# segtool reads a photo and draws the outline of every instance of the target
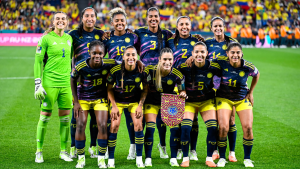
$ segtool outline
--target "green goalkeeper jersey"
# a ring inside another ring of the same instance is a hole
[[[35,78],[41,78],[43,87],[69,87],[70,85],[71,62],[72,44],[72,37],[65,33],[60,38],[56,33],[52,31],[46,35],[42,36],[38,43],[35,56],[35,63],[34,74]],[[41,77],[41,68],[42,64],[44,67],[43,72]]]

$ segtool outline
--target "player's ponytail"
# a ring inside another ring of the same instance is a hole
[[[212,18],[210,25],[212,30],[213,21],[214,22],[216,20],[221,20],[223,23],[223,27],[225,27],[225,22],[223,18],[219,17],[216,17]],[[230,42],[230,37],[226,35],[225,34],[224,32],[224,37],[226,44],[226,46],[228,46]]]
[[[158,51],[160,52],[162,48],[163,43],[163,39],[162,35],[163,37],[162,31],[158,23],[157,39],[158,37]],[[158,9],[159,8],[154,7],[150,7],[147,11],[146,15],[148,18],[148,13],[151,11],[157,11],[160,17],[160,13]]]
[[[46,35],[52,31],[56,30],[55,29],[55,25],[52,25],[43,33],[43,36]],[[67,14],[61,11],[57,11],[59,12],[55,12],[51,20],[51,24],[53,24],[54,19],[56,14],[61,13],[65,14],[66,16],[67,21],[68,19],[68,18]]]
[[[161,89],[162,88],[161,79],[161,66],[162,66],[160,60],[156,66],[153,68],[157,70],[152,72],[154,73],[155,71],[155,76],[153,74],[153,77],[155,77],[155,84],[157,90]],[[173,51],[169,48],[163,48],[160,53],[159,58],[161,60],[162,55],[165,53],[171,53],[173,56]]]
[[[177,50],[177,45],[179,41],[180,35],[178,29],[176,28],[175,32],[174,45]],[[179,23],[180,19],[185,18],[189,19],[190,23],[191,22],[189,17],[187,16],[182,16],[178,18],[176,24],[178,27],[178,21]]]
[[[77,28],[79,37],[82,37],[83,33],[84,28],[83,30],[83,24],[82,19],[86,10],[88,9],[92,9],[94,11],[95,15],[96,18],[97,15],[96,10],[94,8],[90,7],[87,7],[83,9],[80,15],[81,22]]]

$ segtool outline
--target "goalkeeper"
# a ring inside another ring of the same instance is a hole
[[[53,27],[51,27],[46,31],[46,35],[42,36],[38,43],[38,44],[35,56],[34,72],[35,80],[35,98],[41,101],[41,110],[40,117],[37,128],[37,149],[35,162],[40,163],[44,162],[42,152],[43,145],[47,127],[47,125],[50,119],[53,107],[56,101],[58,102],[60,125],[60,145],[61,150],[59,158],[65,161],[73,161],[66,151],[67,142],[69,133],[69,114],[72,107],[72,94],[70,84],[71,61],[72,39],[70,35],[63,33],[68,24],[68,19],[66,14],[62,12],[55,12],[53,19]]]

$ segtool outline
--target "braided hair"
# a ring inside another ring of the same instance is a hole
[[[191,72],[192,84],[192,88],[194,88],[195,77],[196,73],[196,66],[194,61],[191,68]],[[207,47],[205,43],[201,41],[199,41],[196,43],[195,44],[193,48],[193,50],[194,50],[196,46],[201,45],[205,47],[207,52]]]
[[[105,47],[104,43],[98,40],[93,40],[95,41],[90,42],[89,47],[89,51],[91,51],[91,50],[94,46],[98,46],[98,45],[102,48],[103,48],[105,52]]]
[[[81,22],[77,28],[79,36],[80,38],[83,34],[83,29],[84,31],[83,26],[83,24],[82,19],[84,14],[87,9],[92,9],[94,11],[95,15],[96,18],[97,15],[96,10],[94,8],[90,7],[87,7],[83,9],[80,15]],[[97,28],[99,27],[95,26],[93,26]]]
[[[180,35],[178,29],[176,29],[175,32],[174,45],[177,50],[177,45],[179,41]],[[178,22],[181,20],[179,19],[185,18],[189,19],[190,23],[191,22],[190,18],[187,16],[180,16],[177,20],[176,25],[178,25]]]
[[[219,17],[215,17],[213,18],[212,18],[210,26],[211,26],[211,30],[212,28],[212,26],[214,21],[219,19],[220,20],[223,22],[223,28],[225,25],[225,20],[224,22],[223,18]],[[224,38],[226,43],[226,46],[228,46],[230,42],[230,38],[229,40],[230,37],[224,34]]]
[[[156,67],[156,69],[157,70],[153,71],[153,78],[154,76],[155,78],[155,85],[157,90],[161,88],[162,88],[161,79],[161,65],[160,61],[159,61]],[[161,59],[161,56],[165,53],[171,53],[173,56],[173,51],[169,48],[163,48],[160,52],[159,58]],[[154,82],[154,78],[153,79],[153,84]]]
[[[163,34],[162,36],[162,31],[158,23],[157,39],[158,37],[158,50],[161,51],[161,48],[163,47],[161,47],[163,43],[163,37],[162,39]],[[148,18],[148,13],[151,11],[157,11],[159,14],[160,16],[160,13],[158,9],[159,8],[154,7],[150,7],[147,11],[146,15],[147,15]]]
[[[122,77],[121,82],[121,87],[123,90],[123,83],[124,79],[123,78],[125,74],[125,62],[126,61],[122,60],[121,69],[121,73]],[[124,50],[123,56],[124,55],[125,55],[127,49],[131,49],[129,48],[135,49],[135,50],[137,54],[137,51],[135,47],[131,45],[127,46]]]

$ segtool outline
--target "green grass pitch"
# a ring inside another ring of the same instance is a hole
[[[251,157],[256,168],[299,168],[300,164],[299,160],[300,156],[300,93],[300,49],[243,49],[245,59],[253,63],[259,70],[261,74],[260,79],[254,92],[254,122],[253,126],[254,136],[254,145]],[[34,99],[34,83],[33,74],[34,56],[36,47],[0,47],[0,95],[0,124],[1,128],[0,133],[0,168],[75,168],[77,159],[70,163],[60,160],[58,157],[60,149],[59,140],[59,120],[56,106],[49,123],[45,140],[43,153],[45,162],[41,164],[35,163],[36,139],[36,129],[39,116],[39,101]],[[117,142],[115,157],[116,161],[116,168],[136,168],[135,161],[126,161],[129,147],[129,140],[125,122],[125,117],[123,115]],[[199,117],[199,135],[197,149],[199,161],[190,163],[190,168],[209,168],[205,165],[206,149],[205,141],[207,132],[203,120]],[[238,116],[236,116],[236,121],[238,132],[236,150],[236,155],[239,162],[233,163],[230,162],[224,167],[229,168],[244,168],[243,161],[243,147],[242,143],[243,135],[240,122]],[[158,150],[156,149],[159,139],[156,129],[153,151],[153,168],[171,168],[169,165],[169,159],[160,159]],[[86,153],[86,168],[97,168],[97,160],[89,157],[88,153]],[[87,141],[86,145],[89,146],[90,139],[88,126],[87,128]],[[167,138],[167,151],[170,156],[169,140]],[[14,79],[14,77],[26,77],[23,79]],[[169,130],[166,137],[169,138]]]

